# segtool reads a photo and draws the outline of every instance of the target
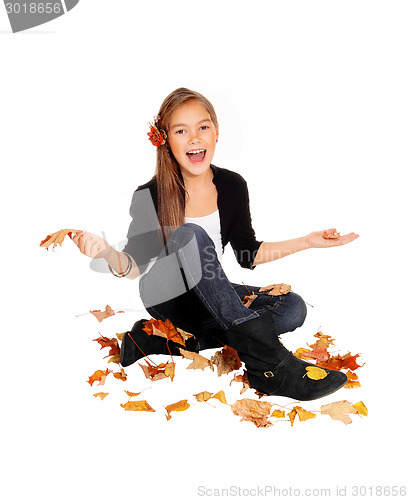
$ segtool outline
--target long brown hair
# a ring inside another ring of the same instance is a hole
[[[155,175],[157,181],[158,201],[158,217],[162,230],[165,242],[168,237],[176,228],[184,223],[185,213],[185,202],[186,192],[180,168],[167,143],[157,147],[157,159]],[[197,92],[184,88],[178,88],[168,95],[163,102],[156,118],[156,124],[159,129],[164,130],[167,135],[169,134],[169,125],[171,117],[178,107],[188,101],[195,100],[204,106],[218,131],[218,123],[215,111],[211,103],[204,96]]]

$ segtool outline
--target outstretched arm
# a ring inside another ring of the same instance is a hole
[[[290,255],[299,251],[311,248],[326,248],[344,245],[353,241],[359,237],[359,235],[355,233],[350,233],[346,235],[335,238],[325,237],[322,235],[334,235],[337,229],[331,228],[332,229],[313,232],[305,236],[289,240],[278,242],[264,242],[260,245],[253,264],[254,266],[275,260]]]

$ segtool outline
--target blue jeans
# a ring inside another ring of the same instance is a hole
[[[230,282],[224,272],[217,256],[213,242],[204,229],[195,224],[188,223],[178,227],[168,239],[167,244],[150,270],[139,280],[140,295],[144,305],[153,318],[162,320],[169,319],[176,326],[195,335],[201,347],[212,344],[208,339],[215,337],[223,344],[225,339],[224,332],[232,326],[257,317],[267,308],[272,311],[276,330],[278,334],[292,331],[303,324],[306,316],[306,306],[302,298],[293,292],[275,297],[259,291],[260,287],[235,284]],[[248,289],[258,295],[248,309],[241,300],[248,294]]]

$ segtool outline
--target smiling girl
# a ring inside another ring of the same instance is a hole
[[[258,241],[252,226],[247,185],[242,176],[212,164],[219,133],[218,121],[213,106],[203,95],[185,88],[178,88],[165,99],[148,135],[150,140],[157,148],[156,172],[152,179],[134,192],[130,209],[132,218],[123,252],[118,252],[99,236],[83,231],[72,238],[82,253],[92,258],[104,258],[115,276],[139,279],[139,289],[142,301],[151,316],[164,321],[168,318],[176,326],[195,335],[186,341],[187,350],[195,351],[228,345],[236,349],[246,368],[251,387],[265,394],[286,396],[299,400],[309,400],[327,395],[341,388],[347,381],[346,375],[338,371],[325,369],[326,375],[320,380],[312,380],[305,376],[307,367],[312,365],[297,358],[281,344],[278,335],[295,329],[303,324],[306,314],[306,307],[302,297],[292,292],[276,297],[259,292],[259,287],[234,284],[229,281],[221,267],[224,247],[230,242],[239,265],[248,269],[309,248],[324,248],[346,244],[359,237],[354,233],[338,237],[335,229],[316,231],[302,237],[280,242]],[[125,367],[148,354],[180,354],[177,345],[160,337],[146,334],[143,329],[145,320],[139,320],[122,339],[120,362]],[[258,297],[247,308],[242,301],[249,289]]]

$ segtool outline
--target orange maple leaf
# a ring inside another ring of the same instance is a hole
[[[173,341],[180,344],[185,348],[185,342],[182,335],[171,322],[169,319],[166,319],[164,323],[162,320],[157,320],[152,318],[144,323],[144,327],[143,330],[150,335],[155,335],[163,337]]]
[[[333,369],[338,370],[345,369],[349,369],[353,371],[362,366],[357,363],[356,359],[360,354],[353,355],[353,357],[350,352],[345,355],[341,356],[340,355],[331,357],[326,361],[322,362],[318,362],[317,365],[323,368]]]
[[[146,377],[151,379],[152,381],[156,381],[168,377],[173,380],[175,372],[175,363],[169,361],[165,363],[161,363],[158,365],[154,365],[150,363],[148,359],[144,359],[147,365],[143,365],[139,363],[139,365],[142,369]]]
[[[112,372],[112,370],[106,369],[105,371],[101,370],[97,370],[90,376],[88,381],[87,382],[92,386],[94,382],[98,381],[100,383],[97,385],[103,385],[105,384],[105,380],[108,375],[108,374]]]
[[[120,380],[125,381],[127,380],[127,374],[125,373],[123,368],[122,367],[120,372],[114,372],[113,375],[115,378]]]
[[[66,236],[69,236],[72,240],[72,236],[75,232],[75,234],[79,232],[79,230],[73,229],[64,229],[58,231],[54,233],[49,234],[45,239],[41,241],[40,246],[41,247],[49,249],[50,245],[53,245],[52,249],[54,249],[57,244],[61,246],[63,241]]]
[[[106,347],[108,347],[111,349],[106,357],[115,355],[120,353],[120,349],[119,347],[118,340],[114,338],[110,338],[102,336],[98,338],[92,340],[99,343],[102,349]]]

